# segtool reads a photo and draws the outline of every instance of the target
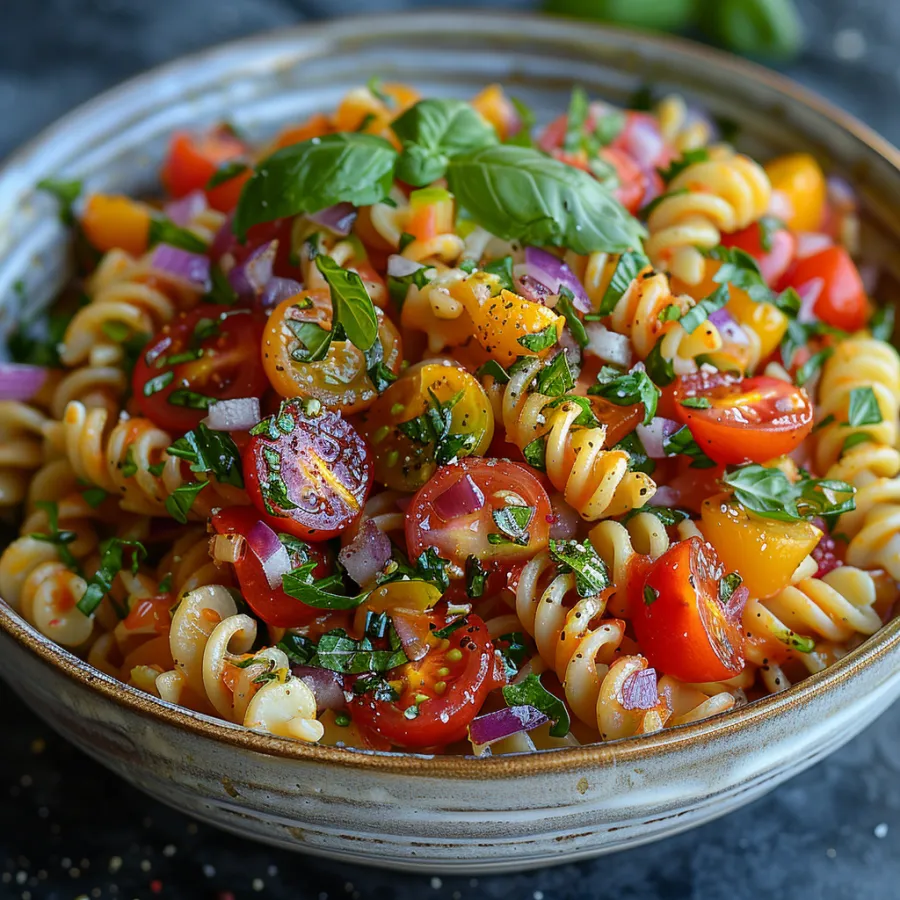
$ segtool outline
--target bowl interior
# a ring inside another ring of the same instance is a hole
[[[676,91],[737,126],[737,145],[762,159],[786,151],[807,150],[817,155],[828,169],[853,179],[864,206],[864,256],[883,266],[879,297],[892,303],[900,294],[900,255],[890,252],[900,241],[900,154],[864,127],[776,75],[693,44],[549,18],[479,14],[467,11],[339,20],[319,26],[302,26],[228,45],[189,57],[133,80],[70,114],[10,159],[0,173],[0,334],[22,316],[33,316],[52,299],[70,274],[66,231],[57,219],[54,201],[34,189],[40,178],[83,178],[87,189],[130,193],[153,192],[169,135],[178,128],[195,129],[226,120],[256,139],[271,133],[284,123],[336,105],[347,90],[372,78],[413,83],[424,95],[469,97],[494,80],[534,109],[540,123],[565,110],[572,84],[582,84],[592,95],[625,105],[644,85],[652,85],[657,96]],[[840,664],[843,670],[863,662],[866,652],[882,653],[900,638],[896,622]],[[21,624],[9,629],[11,613],[0,608],[0,625],[21,636],[30,631],[34,647],[48,643]],[[87,668],[70,657],[69,671]],[[718,726],[706,723],[688,728],[709,730]],[[814,689],[804,683],[788,694]],[[832,676],[827,673],[812,680],[817,685]],[[732,722],[746,711],[726,715]],[[782,702],[772,697],[761,704]]]

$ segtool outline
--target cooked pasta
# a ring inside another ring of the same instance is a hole
[[[900,574],[900,358],[888,342],[889,323],[856,278],[857,203],[828,184],[814,157],[797,153],[760,163],[721,143],[710,119],[678,97],[664,97],[651,113],[617,110],[576,90],[569,110],[532,136],[498,84],[471,100],[423,99],[407,85],[372,83],[255,147],[225,128],[174,138],[161,171],[162,196],[145,200],[84,190],[75,205],[81,268],[46,322],[24,323],[12,337],[0,393],[0,506],[21,531],[0,555],[0,596],[34,628],[111,677],[169,703],[277,737],[351,749],[498,755],[630,738],[723,715],[838,662],[892,617]]]

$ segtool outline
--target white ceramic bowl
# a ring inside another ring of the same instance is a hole
[[[486,759],[367,753],[318,747],[253,733],[158,701],[100,673],[49,642],[0,603],[0,673],[37,713],[79,747],[146,792],[207,822],[286,848],[384,866],[442,872],[515,870],[582,858],[653,840],[714,818],[755,798],[848,741],[900,694],[900,620],[896,620],[835,666],[782,693],[717,718],[641,738],[521,756]],[[866,244],[890,264],[900,240],[900,155],[860,124],[767,72],[693,45],[566,21],[467,12],[410,14],[298,27],[204,52],[135,79],[69,115],[10,160],[0,174],[0,307],[8,326],[15,303],[14,282],[24,278],[29,302],[47,301],[66,279],[65,236],[50,201],[32,190],[41,176],[85,177],[90,188],[135,191],[152,188],[168,132],[228,119],[254,135],[272,131],[282,122],[334,105],[345,91],[374,75],[414,83],[425,94],[469,96],[488,81],[501,81],[546,116],[564,107],[573,82],[622,104],[645,81],[685,93],[717,113],[740,121],[745,149],[762,155],[807,148],[858,183],[866,208]]]

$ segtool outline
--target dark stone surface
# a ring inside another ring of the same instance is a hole
[[[718,822],[657,844],[594,861],[521,875],[477,878],[405,876],[290,855],[223,834],[159,805],[119,781],[60,740],[0,684],[0,706],[5,718],[0,782],[0,899],[43,900],[82,898],[201,900],[262,897],[274,900],[466,900],[513,897],[519,900],[572,900],[576,898],[742,900],[800,897],[827,900],[886,900],[900,896],[900,714],[896,708],[841,751],[763,799]],[[400,0],[69,0],[0,0],[0,156],[79,102],[131,74],[185,52],[223,40],[310,17],[413,6]],[[857,114],[894,141],[900,141],[900,120],[894,116],[900,92],[900,4],[893,0],[800,0],[811,35],[807,53],[787,71]],[[527,0],[453,5],[529,8]]]

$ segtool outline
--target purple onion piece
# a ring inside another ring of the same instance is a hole
[[[484,495],[470,475],[466,474],[463,478],[456,482],[434,500],[432,505],[435,511],[443,520],[448,522],[454,519],[468,515],[481,509],[484,505]]]
[[[567,264],[550,253],[540,248],[530,246],[525,249],[525,258],[524,275],[531,277],[544,286],[553,294],[558,294],[561,287],[566,287],[573,293],[575,306],[583,312],[590,312],[590,303],[583,286],[571,270]]]
[[[308,216],[310,220],[328,229],[339,236],[348,236],[357,217],[357,209],[352,204],[345,202],[328,207]]]
[[[726,309],[722,308],[711,313],[708,318],[711,323],[715,325],[721,336],[725,340],[733,344],[743,346],[749,345],[749,338],[744,330],[736,321]]]
[[[0,366],[0,400],[23,401],[29,401],[40,390],[48,375],[48,370],[43,367],[31,365],[2,362]]]
[[[529,731],[550,721],[544,713],[532,706],[522,705],[507,708],[475,718],[469,725],[469,736],[473,745],[486,746],[518,733]]]
[[[633,673],[626,678],[622,687],[622,705],[626,710],[643,709],[652,709],[659,701],[656,672],[654,668],[647,668]]]
[[[228,274],[228,280],[240,300],[251,303],[263,290],[272,277],[275,258],[278,250],[279,241],[275,239],[261,245],[250,254],[245,261],[233,268]]]
[[[290,297],[294,296],[303,290],[302,284],[294,279],[277,276],[273,275],[266,284],[258,298],[258,304],[262,309],[267,310],[272,308]]]
[[[680,428],[679,423],[663,417],[655,417],[646,425],[641,424],[637,426],[636,431],[647,454],[651,459],[661,459],[667,455],[664,449],[665,441]]]
[[[339,674],[323,668],[293,664],[291,668],[291,673],[305,682],[314,693],[318,712],[343,708],[346,704],[342,682]]]
[[[338,559],[352,579],[361,587],[372,583],[391,557],[391,544],[389,539],[375,524],[371,519],[365,519],[352,541],[339,552]]]
[[[206,210],[208,206],[206,195],[201,190],[195,190],[176,200],[168,202],[164,207],[164,213],[169,220],[181,227],[187,226],[193,218]]]
[[[158,272],[189,282],[204,290],[208,290],[211,285],[210,272],[210,261],[206,256],[188,251],[164,243],[156,246],[150,260],[151,267]]]
[[[282,576],[290,571],[292,567],[287,550],[278,538],[277,534],[264,522],[260,520],[255,523],[246,536],[247,543],[262,565],[270,588],[274,590],[282,586]]]

